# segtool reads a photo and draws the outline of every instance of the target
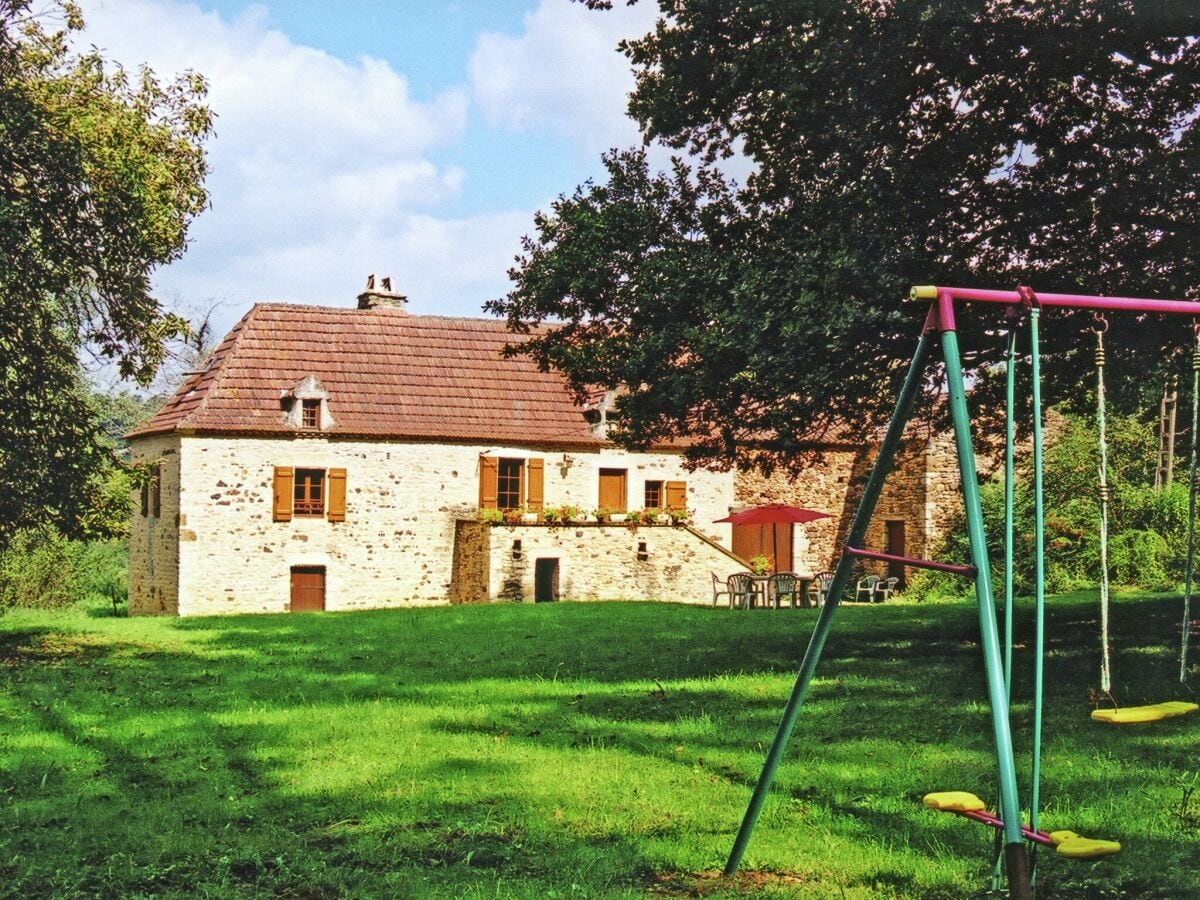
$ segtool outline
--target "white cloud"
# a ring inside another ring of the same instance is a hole
[[[491,126],[516,130],[548,126],[578,142],[587,153],[596,154],[612,147],[636,144],[640,140],[636,124],[625,116],[628,95],[635,84],[628,60],[615,49],[620,38],[639,36],[653,29],[657,5],[647,1],[630,8],[616,3],[611,11],[591,11],[580,4],[557,0],[542,0],[535,10],[524,17],[524,32],[518,35],[491,33],[480,35],[469,67],[473,97]]]
[[[313,303],[351,303],[367,273],[392,263],[399,285],[406,285],[399,266],[423,267],[437,257],[442,283],[421,277],[430,304],[448,298],[456,306],[479,278],[462,278],[448,260],[459,247],[400,259],[390,255],[413,239],[414,211],[430,209],[461,194],[465,175],[461,167],[436,163],[436,154],[460,142],[468,124],[469,99],[465,88],[451,88],[426,102],[412,98],[406,78],[384,61],[367,57],[352,63],[296,43],[268,26],[266,10],[256,6],[232,21],[179,0],[85,0],[86,41],[131,68],[145,61],[163,78],[190,68],[203,73],[210,85],[208,102],[216,113],[216,136],[209,141],[211,207],[192,226],[190,251],[177,263],[160,272],[157,282],[163,296],[202,306],[208,297],[229,297],[227,319],[237,318],[250,302],[273,297]],[[513,224],[502,258],[510,257],[523,226]],[[503,281],[503,261],[493,274],[493,284]],[[476,292],[471,311],[477,311],[482,298]],[[448,226],[449,237],[463,234]],[[526,228],[531,213],[521,212]]]

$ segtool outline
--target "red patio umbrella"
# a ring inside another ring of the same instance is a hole
[[[785,524],[789,525],[789,534],[791,526],[797,523],[805,523],[824,518],[830,518],[832,514],[805,508],[776,503],[772,503],[748,509],[714,521],[720,523],[727,522],[736,525],[772,525]],[[778,571],[777,532],[773,526],[772,535],[774,556],[773,563]]]

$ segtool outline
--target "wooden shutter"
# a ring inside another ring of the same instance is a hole
[[[329,521],[341,522],[345,521],[346,505],[346,470],[342,468],[328,469],[327,478],[327,517]]]
[[[498,472],[499,460],[494,457],[480,456],[480,495],[479,504],[480,508],[489,509],[497,509],[498,479]]]
[[[527,491],[527,499],[526,508],[533,511],[542,511],[544,507],[544,460],[540,458],[530,458],[528,462]]]
[[[599,506],[614,512],[625,512],[627,508],[627,469],[610,469],[602,468],[599,472]]]
[[[274,472],[273,505],[273,521],[290,521],[292,517],[294,471],[292,467],[275,467]]]
[[[150,494],[148,481],[143,481],[140,489],[141,515],[147,518],[150,509],[149,502],[149,498]]]
[[[676,510],[681,511],[686,510],[686,482],[680,481],[670,481],[665,483],[664,488],[664,508],[668,510]]]

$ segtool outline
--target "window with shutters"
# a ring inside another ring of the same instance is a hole
[[[346,521],[346,470],[338,468],[324,469],[283,467],[278,465],[274,470],[274,488],[273,517],[275,521],[287,521],[293,518],[324,518],[334,522]]]
[[[544,507],[544,460],[540,458],[526,459],[480,456],[480,508],[507,510],[525,509],[540,512]]]

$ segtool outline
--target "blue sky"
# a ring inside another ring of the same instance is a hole
[[[637,127],[623,115],[633,76],[615,44],[653,27],[655,2],[598,14],[568,0],[428,0],[347,2],[200,0],[82,0],[87,28],[82,38],[132,70],[144,61],[163,77],[191,68],[210,80],[209,102],[217,115],[216,135],[209,144],[211,208],[193,226],[188,253],[156,276],[156,289],[167,304],[189,314],[221,302],[215,325],[221,334],[257,300],[352,305],[368,274],[390,275],[417,314],[480,315],[480,304],[507,291],[506,273],[536,210],[601,171],[601,151],[638,142]]]

